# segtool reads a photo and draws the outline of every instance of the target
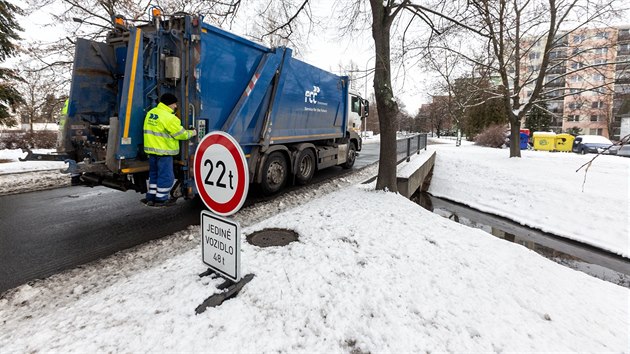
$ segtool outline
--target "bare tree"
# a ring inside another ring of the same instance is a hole
[[[474,0],[469,2],[471,14],[469,24],[488,39],[488,60],[484,65],[490,70],[497,73],[500,81],[499,87],[504,108],[509,118],[511,129],[510,157],[520,157],[519,138],[520,123],[526,114],[543,94],[547,73],[555,65],[562,65],[552,57],[552,53],[564,44],[569,35],[590,23],[605,20],[621,7],[622,2],[614,0],[608,1],[574,0],[569,1],[559,0],[532,1],[528,0]],[[541,60],[539,66],[524,76],[521,69],[530,55],[540,55]],[[572,75],[575,71],[570,71],[560,76]],[[523,94],[526,87],[529,94]]]
[[[419,34],[439,34],[443,31],[437,28],[431,18],[433,16],[443,19],[451,25],[456,24],[472,31],[477,31],[454,17],[461,12],[456,6],[445,6],[450,2],[445,2],[436,7],[426,1],[426,6],[417,1],[405,0],[398,1],[394,0],[381,1],[377,0],[369,0],[369,10],[363,0],[355,0],[346,4],[346,10],[342,11],[345,17],[342,21],[343,34],[366,29],[365,24],[371,22],[371,33],[374,40],[375,62],[374,89],[379,116],[381,139],[379,168],[376,189],[384,190],[397,191],[396,178],[396,139],[397,117],[399,108],[394,98],[392,83],[393,74],[392,67],[392,39],[395,33],[401,40],[401,51],[397,57],[404,64],[404,57],[410,52],[407,42],[408,37],[414,37]],[[420,26],[424,31],[416,30]],[[414,43],[423,42],[417,39]]]
[[[33,70],[23,63],[22,66],[21,75],[24,80],[19,86],[19,91],[22,93],[24,100],[18,111],[23,123],[29,124],[31,132],[35,123],[51,123],[56,121],[66,96],[55,96],[55,93],[65,92],[59,88],[63,87],[64,83],[57,75],[51,75],[49,71]]]
[[[305,41],[307,42],[313,27],[317,22],[314,18],[308,0],[299,0],[299,2],[289,1],[282,1],[266,0],[268,1],[258,3],[255,12],[254,20],[248,28],[248,35],[254,39],[264,43],[271,47],[285,46],[290,47],[294,50],[294,55],[300,56],[303,50]]]
[[[158,8],[165,14],[171,14],[184,12],[204,14],[204,21],[215,23],[221,23],[232,20],[240,6],[240,0],[164,0],[160,1],[142,0],[135,1],[131,0],[27,0],[28,7],[27,12],[43,8],[60,9],[46,26],[61,26],[68,36],[50,42],[34,42],[27,45],[25,49],[32,60],[39,70],[53,69],[59,75],[69,75],[74,53],[74,38],[103,39],[113,27],[114,19],[121,15],[128,24],[145,23],[149,21],[152,8]]]

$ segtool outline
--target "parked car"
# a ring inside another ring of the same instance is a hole
[[[623,145],[616,150],[616,154],[619,156],[628,157],[630,157],[630,145]]]
[[[602,136],[596,135],[580,135],[575,138],[573,144],[572,151],[576,153],[584,154],[589,153],[599,153],[608,154],[611,152],[607,149],[610,148],[613,144],[610,140]]]

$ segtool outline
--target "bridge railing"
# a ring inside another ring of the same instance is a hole
[[[400,163],[405,160],[408,162],[413,154],[418,154],[422,149],[426,150],[427,146],[427,133],[419,133],[412,135],[406,137],[397,139],[397,163]]]

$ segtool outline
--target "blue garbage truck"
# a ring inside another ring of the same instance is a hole
[[[68,161],[67,172],[80,176],[82,183],[145,193],[147,188],[148,160],[143,151],[143,122],[147,111],[156,105],[160,96],[167,92],[177,95],[179,102],[177,114],[185,128],[196,128],[199,137],[181,143],[179,156],[175,158],[176,183],[171,193],[173,197],[193,198],[196,194],[192,165],[197,144],[206,133],[217,130],[227,132],[239,142],[247,159],[250,183],[259,184],[264,193],[272,195],[288,183],[307,184],[316,170],[332,166],[352,167],[362,142],[358,132],[362,119],[368,115],[369,103],[351,90],[348,77],[336,75],[292,57],[292,50],[285,47],[269,48],[205,23],[202,16],[178,14],[170,16],[155,15],[147,24],[130,27],[119,17],[104,42],[77,38],[67,116],[61,135],[61,151],[46,157],[30,153],[27,159],[54,159]]]

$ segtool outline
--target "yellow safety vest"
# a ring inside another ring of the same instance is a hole
[[[68,111],[69,99],[66,99],[64,103],[64,105],[61,112],[62,115],[67,115]]]
[[[179,144],[178,140],[189,140],[193,135],[193,131],[184,129],[178,117],[174,113],[172,109],[163,103],[159,103],[156,107],[150,110],[145,117],[144,124],[144,153],[163,156],[170,155],[177,155],[179,152]]]
[[[67,116],[69,101],[69,99],[66,99],[64,103],[64,105],[61,111],[61,116],[59,120],[59,128],[61,129],[64,127]]]

